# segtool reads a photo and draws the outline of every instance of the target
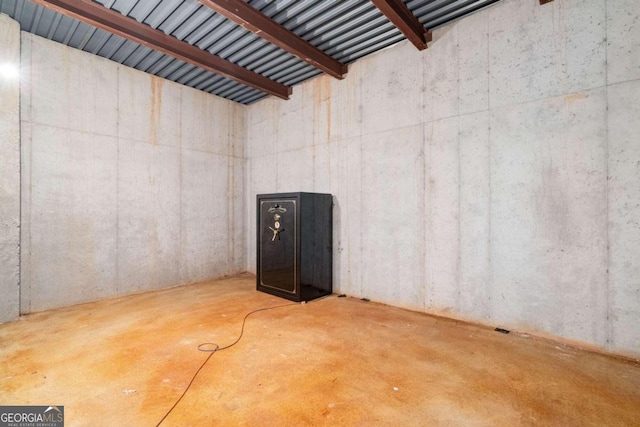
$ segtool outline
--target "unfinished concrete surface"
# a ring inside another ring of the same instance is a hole
[[[640,355],[637,320],[640,316],[640,155],[637,95],[640,90],[640,1],[558,0],[541,6],[539,0],[505,0],[474,15],[434,31],[429,48],[419,53],[408,41],[351,65],[345,81],[322,77],[296,88],[290,102],[268,99],[249,107],[247,117],[247,269],[255,272],[255,194],[285,191],[316,191],[334,194],[334,283],[337,290],[399,306],[564,337],[630,355]]]
[[[28,33],[22,33],[23,80],[22,85],[22,257],[21,308],[24,313],[219,277],[242,272],[245,264],[243,176],[244,106],[179,85]]]
[[[255,276],[245,276],[164,290],[34,314],[0,326],[0,404],[64,404],[67,425],[156,425],[178,398],[208,354],[197,351],[198,343],[213,342],[223,347],[233,342],[240,332],[243,316],[255,309],[285,305],[276,309],[255,313],[248,318],[242,339],[236,346],[213,355],[184,398],[162,425],[456,425],[491,426],[544,425],[567,426],[603,425],[632,426],[640,419],[640,364],[512,334],[505,335],[486,328],[355,299],[332,296],[301,305],[255,291]]]
[[[0,323],[16,319],[19,314],[19,285],[20,215],[20,115],[19,117],[20,31],[18,23],[0,14],[0,83],[0,296]],[[13,68],[15,75],[11,75],[11,68]]]
[[[16,164],[16,85],[2,99],[0,193],[0,321],[15,318],[20,307],[23,313],[179,284],[255,269],[255,194],[283,191],[330,191],[334,196],[334,289],[398,306],[571,339],[639,358],[638,319],[640,315],[640,123],[640,25],[640,2],[633,0],[556,0],[541,7],[538,0],[504,0],[492,7],[434,32],[434,42],[422,53],[406,42],[351,65],[348,77],[341,81],[323,77],[295,88],[291,101],[269,99],[246,108],[28,34],[22,34],[21,129],[21,177]],[[3,16],[0,20],[0,48],[15,57],[17,24]],[[20,271],[16,266],[18,226],[22,226]]]

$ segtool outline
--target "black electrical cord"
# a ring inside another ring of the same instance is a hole
[[[198,346],[198,350],[204,352],[208,352],[210,353],[195,373],[181,395],[158,423],[157,423],[156,427],[160,426],[187,393],[198,374],[216,352],[228,349],[237,344],[242,338],[246,321],[249,316],[255,313],[298,304],[299,303],[290,303],[281,305],[263,308],[252,311],[245,315],[242,323],[240,335],[238,337],[234,342],[224,347],[220,347],[214,343],[203,343]],[[211,346],[211,348],[204,348],[204,346]]]

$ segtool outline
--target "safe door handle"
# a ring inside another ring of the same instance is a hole
[[[284,229],[275,229],[271,227],[268,228],[273,232],[272,240],[270,241],[274,242],[277,236],[279,241],[280,239],[280,233],[286,230]]]

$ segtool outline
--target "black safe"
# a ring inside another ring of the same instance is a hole
[[[294,193],[266,194],[257,195],[257,290],[298,302],[311,300],[332,293],[332,196],[327,194],[296,192]]]

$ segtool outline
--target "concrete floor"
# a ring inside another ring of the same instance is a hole
[[[640,421],[640,364],[516,335],[504,335],[487,328],[439,318],[351,298],[332,297],[257,313],[248,318],[243,339],[234,347],[214,354],[196,379],[188,393],[162,425],[394,425],[511,426],[520,425],[584,426],[589,425],[638,425]],[[245,313],[258,308],[288,304],[285,300],[254,291],[254,276],[242,276],[28,315],[17,322],[0,325],[0,404],[64,405],[67,425],[156,425],[177,399],[208,354],[196,350],[199,343],[214,342],[223,347],[236,339]]]

